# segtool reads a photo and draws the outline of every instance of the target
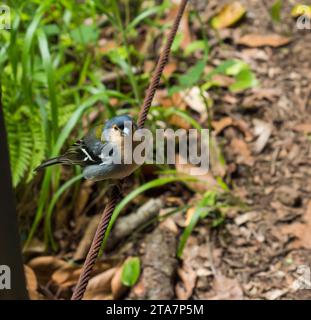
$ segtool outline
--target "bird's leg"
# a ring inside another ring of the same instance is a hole
[[[110,185],[111,185],[112,188],[111,189],[115,187],[115,189],[116,187],[118,191],[121,196],[124,185],[124,179],[122,180],[112,180]]]

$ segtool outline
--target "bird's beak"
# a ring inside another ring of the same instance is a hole
[[[121,130],[122,135],[125,136],[129,136],[130,135],[130,131],[132,131],[128,128],[126,126],[122,132]]]

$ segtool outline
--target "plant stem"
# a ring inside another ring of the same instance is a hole
[[[122,22],[120,11],[116,0],[113,0],[112,3],[116,18],[118,31],[121,33],[122,41],[126,50],[127,62],[129,66],[128,71],[129,80],[133,89],[135,97],[136,100],[138,104],[141,104],[141,99],[138,84],[135,77],[133,72],[132,69],[133,64],[132,63],[130,51],[124,26]]]

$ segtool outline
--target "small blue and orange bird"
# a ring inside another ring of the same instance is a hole
[[[125,141],[126,136],[132,138],[137,126],[131,117],[127,115],[121,115],[108,120],[103,126],[99,126],[93,129],[81,139],[77,141],[62,155],[45,161],[34,170],[38,171],[52,165],[58,164],[69,165],[80,165],[83,169],[83,176],[87,179],[94,181],[113,179],[122,179],[129,175],[140,166],[135,163],[127,164],[124,163],[124,148],[128,147]],[[121,161],[113,161],[116,159],[121,159]]]

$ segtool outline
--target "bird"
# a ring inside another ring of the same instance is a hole
[[[84,178],[94,181],[108,180],[117,180],[122,179],[128,176],[140,166],[134,162],[132,163],[124,163],[125,148],[129,145],[135,145],[135,143],[129,144],[127,138],[132,140],[134,132],[137,130],[137,126],[129,115],[120,115],[109,120],[103,125],[98,126],[92,129],[83,137],[70,146],[64,154],[44,161],[34,170],[39,171],[47,167],[58,164],[67,165],[80,165],[83,169],[83,174]]]

